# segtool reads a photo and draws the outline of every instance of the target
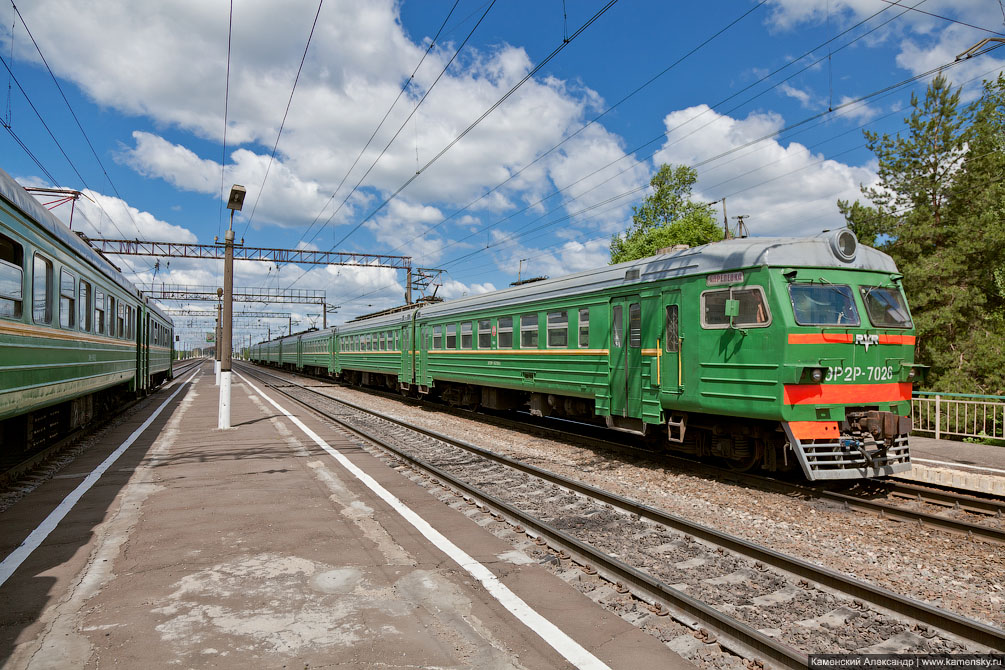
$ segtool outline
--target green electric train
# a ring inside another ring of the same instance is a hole
[[[434,395],[456,406],[502,410],[522,408],[535,415],[605,423],[609,428],[656,437],[671,451],[721,460],[738,469],[786,470],[800,468],[807,479],[847,479],[889,475],[910,469],[909,439],[912,384],[923,367],[914,364],[914,326],[892,258],[858,242],[851,230],[842,230],[812,237],[734,239],[460,299],[416,307],[323,330],[297,334],[253,345],[250,354],[254,362],[327,375],[349,383],[384,387],[411,394]]]
[[[124,398],[147,392],[172,376],[173,326],[171,319],[146,299],[122,274],[32,197],[4,171],[0,169],[0,437],[0,458],[9,460],[44,445],[91,421],[94,417],[113,410]]]

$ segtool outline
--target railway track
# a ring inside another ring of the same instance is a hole
[[[991,496],[981,496],[946,488],[914,485],[893,480],[874,479],[851,483],[840,482],[811,485],[768,476],[735,471],[625,442],[624,434],[618,434],[618,440],[606,440],[586,433],[607,430],[599,427],[563,421],[564,428],[554,427],[555,421],[539,420],[528,415],[519,421],[496,415],[477,413],[434,405],[440,411],[461,413],[467,418],[518,431],[535,433],[551,439],[559,439],[619,453],[635,454],[657,459],[663,464],[674,464],[691,473],[806,499],[828,500],[846,509],[866,512],[891,521],[915,523],[924,528],[940,530],[995,543],[1005,543],[1005,500]],[[406,402],[416,402],[393,393],[370,389],[364,389],[380,396]],[[331,385],[333,381],[317,377],[281,371],[292,377],[306,377]]]
[[[866,651],[941,653],[981,652],[1005,647],[1003,631],[661,511],[459,441],[376,414],[264,370],[241,366],[242,371],[377,445],[430,479],[426,485],[447,487],[441,496],[457,505],[466,505],[472,515],[484,512],[527,535],[542,562],[577,563],[582,571],[605,581],[612,600],[632,594],[635,604],[619,603],[635,620],[669,614],[698,641],[711,647],[716,642],[754,665],[805,669],[809,654]]]

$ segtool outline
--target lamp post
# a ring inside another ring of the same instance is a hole
[[[214,334],[215,361],[214,365],[215,369],[215,386],[221,386],[221,375],[222,351],[221,347],[222,337],[222,304],[220,300],[223,294],[223,289],[217,288],[218,300],[216,319],[216,324]]]
[[[234,184],[229,195],[227,207],[231,210],[229,226],[225,236],[224,294],[223,299],[222,331],[221,354],[221,376],[218,424],[218,429],[229,429],[231,425],[231,364],[233,305],[233,257],[234,237],[233,224],[234,212],[242,209],[246,191],[243,186]]]

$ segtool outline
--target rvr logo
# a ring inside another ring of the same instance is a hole
[[[866,353],[869,347],[874,344],[878,344],[879,338],[878,334],[856,334],[854,341],[856,345],[862,344],[865,348]]]

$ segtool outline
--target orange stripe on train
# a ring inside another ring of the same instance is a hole
[[[908,382],[885,384],[817,384],[785,385],[784,390],[784,403],[789,405],[810,404],[834,404],[896,402],[910,400],[912,395],[912,383]]]
[[[793,436],[799,440],[814,439],[840,438],[840,430],[837,421],[793,421],[788,423]]]
[[[854,334],[848,333],[788,333],[788,344],[817,344],[854,343]],[[879,334],[877,344],[914,345],[917,337],[913,335]]]

